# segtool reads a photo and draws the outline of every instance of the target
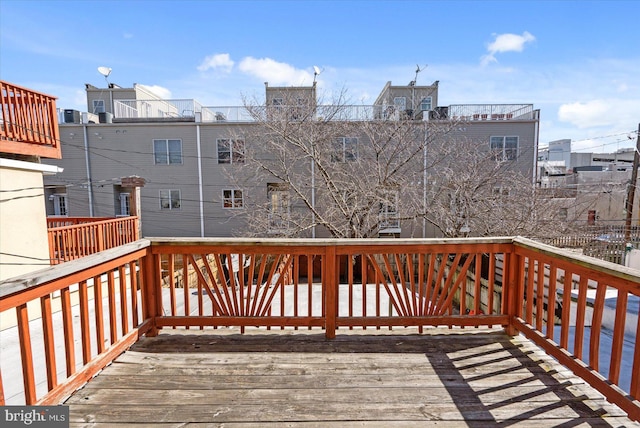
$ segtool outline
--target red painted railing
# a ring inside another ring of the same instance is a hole
[[[50,258],[52,265],[76,259],[111,248],[139,240],[138,216],[110,218],[111,219],[97,218],[51,218],[47,220],[49,225],[48,234]],[[64,224],[64,226],[54,227],[50,226]]]
[[[3,383],[0,404],[23,403],[53,404],[78,387],[143,334],[155,335],[160,328],[213,328],[238,325],[242,331],[258,327],[267,328],[322,329],[330,339],[343,329],[375,329],[402,326],[503,326],[509,334],[522,333],[617,404],[634,420],[640,420],[640,326],[637,317],[640,294],[640,272],[519,238],[436,240],[302,240],[182,239],[143,240],[0,283],[0,313],[15,314],[21,360],[7,362],[2,354],[1,376],[21,366],[24,387],[20,391],[9,390],[14,383]],[[31,330],[43,331],[44,355],[33,351]],[[602,360],[605,337],[611,337],[611,352],[606,365]],[[610,309],[614,320],[610,332],[606,332],[604,319]],[[618,302],[611,307],[605,300],[614,293]],[[79,330],[81,339],[76,347],[73,334]],[[56,327],[64,341],[57,347]],[[59,361],[65,361],[66,371],[58,370]],[[634,319],[633,324],[625,330],[626,319]],[[60,312],[51,310],[60,299]]]
[[[57,159],[61,158],[61,150],[55,97],[47,95],[0,80],[0,152],[17,154],[38,156]]]

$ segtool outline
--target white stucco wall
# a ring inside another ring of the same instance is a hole
[[[0,159],[0,280],[27,273],[48,266],[49,255],[45,206],[43,186],[43,173],[50,172],[58,168],[35,163]]]

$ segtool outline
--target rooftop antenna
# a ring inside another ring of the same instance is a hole
[[[322,70],[318,67],[314,65],[313,67],[314,71],[314,76],[313,83],[314,87],[316,83],[316,79],[319,74],[321,74]]]
[[[426,63],[425,66],[421,68],[420,67],[418,64],[417,66],[414,80],[410,82],[410,86],[415,86],[417,82],[418,73],[425,69],[428,65]]]

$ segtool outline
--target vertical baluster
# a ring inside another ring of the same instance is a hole
[[[73,328],[72,311],[69,288],[67,287],[61,290],[62,311],[63,319],[63,325],[65,348],[67,377],[75,374],[75,352]]]
[[[190,313],[190,294],[188,268],[189,270],[189,260],[186,254],[182,254],[182,261],[183,269],[182,273],[183,283],[184,308],[184,315],[189,317]],[[214,316],[217,315],[214,309]],[[187,324],[186,329],[190,328]]]
[[[174,254],[170,254],[167,256],[168,270],[168,276],[167,280],[169,288],[170,300],[171,316],[176,316],[177,309],[176,308],[176,301],[175,280],[174,282],[175,275]],[[206,262],[206,258],[204,256],[202,260],[204,264]],[[177,327],[173,324],[172,328],[174,329]]]
[[[25,401],[27,405],[34,404],[37,399],[36,395],[34,371],[33,357],[29,325],[28,309],[26,303],[16,307],[17,323],[20,347],[22,366]]]
[[[51,307],[51,296],[48,294],[40,298],[41,307],[43,336],[44,341],[45,361],[47,373],[47,385],[49,391],[57,386],[57,373],[53,327]]]
[[[109,319],[110,341],[112,345],[117,341],[117,318],[115,298],[115,286],[114,271],[110,270],[107,275],[108,297]]]
[[[536,319],[535,327],[537,331],[543,332],[544,302],[545,277],[546,265],[542,260],[538,260],[538,267],[536,289],[537,292],[535,306],[536,316],[535,321]]]
[[[125,266],[120,266],[118,269],[119,274],[120,296],[120,305],[121,327],[121,331],[122,335],[127,334],[129,330],[128,312],[127,289],[126,272]]]
[[[561,326],[560,346],[568,351],[569,328],[570,326],[571,300],[571,295],[573,279],[573,273],[571,270],[565,269],[565,273],[563,287],[562,307]]]
[[[139,264],[139,259],[138,261],[129,262],[129,271],[130,285],[131,301],[132,323],[132,327],[137,327],[139,323],[139,309],[137,291],[138,293],[137,268]]]
[[[90,333],[89,320],[88,299],[87,282],[82,280],[79,284],[79,289],[78,293],[79,297],[80,311],[81,333],[82,344],[83,364],[87,364],[91,359],[91,348]]]
[[[628,293],[629,292],[618,289],[614,327],[612,349],[610,362],[609,379],[612,383],[619,384],[620,365],[622,357],[622,352],[624,341],[624,333],[627,309]]]
[[[552,262],[549,266],[549,284],[547,302],[547,330],[546,337],[551,340],[554,340],[555,326],[555,316],[557,288],[557,273],[558,269]]]
[[[100,354],[104,351],[105,336],[104,331],[104,317],[103,304],[102,281],[101,276],[98,275],[93,278],[94,297],[95,315],[96,333],[97,353]]]
[[[598,282],[596,291],[596,295],[593,307],[593,313],[591,325],[590,345],[589,354],[589,364],[594,370],[599,371],[599,361],[600,339],[602,319],[604,308],[605,296],[607,287],[605,283],[601,282]]]
[[[578,359],[582,360],[585,320],[585,315],[587,300],[587,282],[588,278],[583,274],[581,273],[578,291],[577,309],[575,330],[574,337],[574,354]]]

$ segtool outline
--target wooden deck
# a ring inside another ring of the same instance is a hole
[[[70,408],[71,426],[186,426],[262,427],[266,426],[341,427],[469,426],[476,427],[499,426],[640,426],[627,418],[624,412],[609,403],[596,391],[522,336],[511,338],[500,329],[427,329],[421,336],[412,328],[352,330],[340,330],[334,340],[327,340],[322,330],[257,330],[241,335],[237,328],[199,330],[164,329],[159,336],[142,338],[66,401]]]

